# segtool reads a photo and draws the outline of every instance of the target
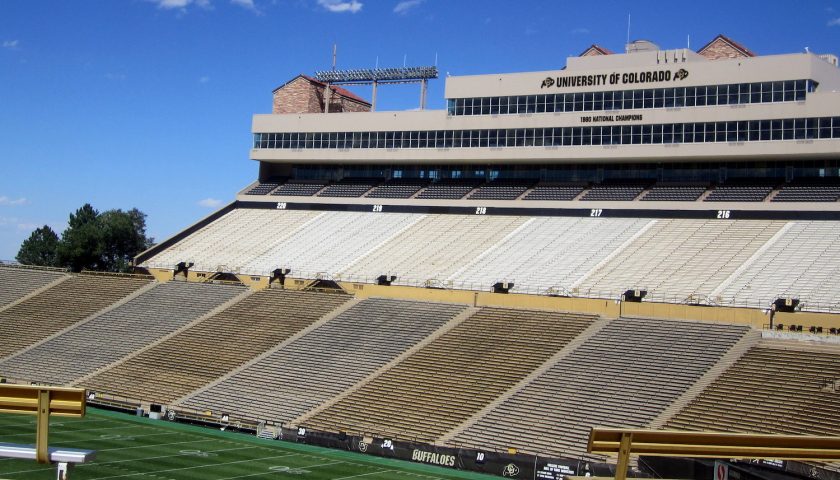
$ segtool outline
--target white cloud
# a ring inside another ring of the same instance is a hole
[[[253,0],[230,0],[231,4],[236,5],[251,11],[255,13],[260,13],[255,4]]]
[[[210,81],[210,77],[208,76],[203,76],[199,78],[199,83],[205,84],[209,82]]]
[[[36,229],[41,227],[41,225],[33,223],[18,223],[16,227],[18,231],[30,232]]]
[[[109,72],[105,74],[105,78],[109,80],[117,81],[124,80],[126,79],[126,75],[121,73],[113,73]]]
[[[216,208],[222,205],[223,203],[221,200],[212,198],[205,198],[196,203],[201,207],[212,208]]]
[[[16,40],[6,40],[2,42],[2,47],[4,48],[8,48],[13,49],[17,47],[20,41]]]
[[[396,5],[393,10],[394,13],[404,15],[408,13],[408,11],[416,7],[425,1],[423,0],[403,0]]]
[[[318,4],[320,5],[329,11],[335,13],[343,13],[345,12],[356,13],[362,9],[363,5],[362,3],[356,0],[351,0],[347,1],[343,0],[318,0]]]
[[[28,200],[26,198],[22,197],[16,199],[12,199],[6,196],[0,196],[0,206],[18,206],[27,204]]]
[[[185,9],[192,4],[204,8],[210,8],[210,0],[148,0],[156,4],[157,4],[158,8],[167,9]]]
[[[840,26],[840,18],[833,18],[835,19],[831,19],[827,24],[829,27],[836,26]]]
[[[583,27],[577,27],[579,28],[575,28],[570,31],[571,34],[586,34],[590,33],[590,29]]]

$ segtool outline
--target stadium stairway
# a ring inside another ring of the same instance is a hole
[[[483,408],[467,418],[461,423],[438,438],[434,443],[440,445],[446,445],[454,438],[469,428],[492,411],[542,375],[549,369],[566,357],[610,322],[610,319],[600,318],[591,323],[588,327],[538,367]]]
[[[125,276],[74,274],[52,286],[48,285],[41,289],[0,310],[0,336],[3,340],[0,344],[0,360],[17,353],[21,353],[79,324],[111,310],[117,306],[138,296],[156,285],[150,278],[139,276]]]
[[[780,434],[840,435],[840,345],[815,343],[804,341],[764,339],[745,354],[667,423],[666,428]]]
[[[586,453],[587,437],[592,426],[617,427],[644,427],[661,415],[669,405],[678,399],[726,354],[749,331],[749,327],[708,323],[630,318],[619,318],[611,321],[525,386],[459,433],[447,438],[449,445],[501,451],[514,448],[523,453],[604,460]]]
[[[343,294],[325,294],[269,288],[258,292],[240,295],[194,322],[108,366],[75,382],[79,386],[128,398],[164,404],[169,404],[211,382],[289,338],[352,298]]]
[[[305,425],[316,429],[355,432],[379,437],[430,442],[494,399],[541,364],[556,351],[581,332],[594,320],[595,316],[531,310],[518,310],[484,307],[438,338],[419,349],[343,399],[308,419]]]
[[[290,422],[291,425],[295,425],[308,424],[309,420],[324,411],[358,391],[389,370],[461,324],[466,320],[480,310],[476,307],[467,307],[465,310],[431,334],[376,370],[372,372],[366,377],[357,383],[331,399],[308,411]]]
[[[780,229],[786,222],[774,221],[730,220],[660,220],[609,262],[579,283],[580,292],[593,292],[608,293],[615,298],[629,288],[648,290],[648,300],[681,303],[696,296],[707,296],[739,266],[746,261]]]
[[[229,300],[247,291],[244,287],[239,286],[178,282],[168,282],[163,284],[157,284],[128,301],[102,314],[90,318],[26,351],[12,356],[0,362],[0,372],[8,377],[59,385],[68,384],[111,363],[191,322]]]
[[[15,304],[54,286],[70,278],[67,274],[59,271],[41,270],[0,265],[0,310]]]
[[[204,386],[193,391],[173,401],[171,405],[183,406],[193,397],[202,395],[205,392],[212,389],[225,382],[251,367],[261,362],[272,355],[316,330],[320,328],[360,302],[362,300],[354,297],[309,325],[268,350],[237,367]]]
[[[655,429],[661,429],[678,413],[688,405],[728,369],[741,359],[746,353],[761,341],[761,332],[757,330],[750,330],[734,345],[708,370],[695,383],[648,424],[646,428]]]
[[[241,418],[287,422],[351,387],[388,362],[450,321],[465,309],[465,305],[369,298],[362,301],[312,331],[266,356],[223,381],[201,391],[178,403],[183,406],[200,411],[222,411]]]

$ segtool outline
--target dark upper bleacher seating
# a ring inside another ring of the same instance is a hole
[[[696,201],[707,190],[708,184],[686,183],[676,183],[660,182],[653,186],[641,200],[644,201]]]
[[[326,186],[326,182],[321,181],[291,180],[281,185],[270,194],[276,196],[311,196],[316,194]]]
[[[624,180],[620,181],[606,181],[603,183],[595,185],[580,199],[586,201],[631,201],[638,197],[651,182],[648,180]]]
[[[278,179],[275,178],[267,180],[266,182],[260,182],[256,185],[244,193],[246,195],[266,195],[270,193],[282,184],[284,183],[284,179]]]
[[[461,199],[484,181],[477,179],[442,179],[430,185],[417,196],[417,198],[424,199]]]
[[[568,201],[572,200],[582,193],[587,185],[582,183],[540,183],[533,188],[522,200],[547,200]]]
[[[534,180],[528,180],[496,179],[480,187],[468,197],[469,199],[480,200],[515,200],[523,194],[534,184]]]
[[[771,193],[778,181],[770,179],[764,180],[742,179],[735,179],[718,186],[706,197],[704,201],[713,202],[721,202],[725,201],[740,202],[762,202]]]
[[[372,198],[410,198],[423,188],[428,185],[428,181],[421,179],[413,179],[393,178],[369,192],[365,197]]]
[[[806,178],[802,179],[797,179],[783,186],[779,192],[770,200],[773,202],[836,202],[840,197],[840,179],[834,178]]]
[[[324,188],[318,195],[320,197],[343,197],[350,198],[361,197],[367,192],[381,183],[382,179],[360,178],[345,178],[337,182]]]

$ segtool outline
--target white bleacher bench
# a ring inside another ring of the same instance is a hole
[[[75,449],[55,448],[48,448],[49,461],[57,464],[57,480],[66,480],[70,465],[84,463],[91,461],[95,458],[96,451]],[[36,450],[35,446],[7,443],[0,443],[0,457],[32,460],[36,460]]]

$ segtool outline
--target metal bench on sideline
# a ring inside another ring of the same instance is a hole
[[[40,463],[57,463],[57,480],[67,480],[70,468],[73,464],[91,461],[95,456],[95,451],[48,447],[49,415],[80,418],[85,415],[86,393],[84,389],[64,388],[55,387],[0,384],[0,413],[36,415],[36,445],[0,443],[0,457],[35,460]]]

